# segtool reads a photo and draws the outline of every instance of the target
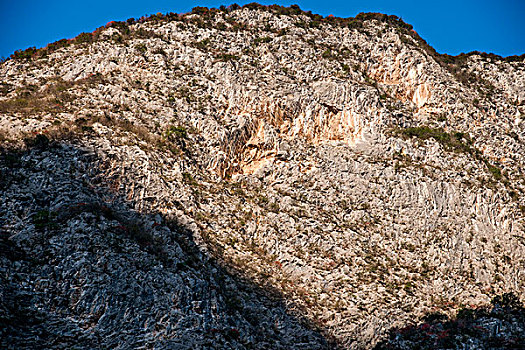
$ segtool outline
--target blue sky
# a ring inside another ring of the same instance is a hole
[[[280,1],[278,4],[286,6],[297,3],[302,9],[325,15],[331,14],[341,17],[352,17],[361,12],[378,12],[397,15],[406,22],[412,24],[417,32],[440,53],[456,54],[475,50],[495,53],[504,56],[525,54],[525,0],[478,0],[406,1],[367,0],[355,1],[351,0],[301,1]],[[160,12],[188,12],[195,6],[218,7],[222,4],[227,5],[232,3],[206,0],[197,1],[191,0],[172,1],[162,0],[136,1],[137,0],[117,1],[106,0],[72,1],[0,0],[0,56],[8,57],[15,49],[24,49],[31,46],[42,47],[48,43],[64,38],[71,38],[84,31],[90,32],[112,20],[120,20]],[[259,1],[263,4],[272,4],[276,1]],[[241,5],[253,1],[236,1]]]

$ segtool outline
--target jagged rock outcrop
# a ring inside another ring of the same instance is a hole
[[[437,55],[409,26],[395,18],[373,13],[352,19],[324,18],[292,8],[250,6],[212,10],[198,8],[188,15],[173,14],[113,23],[70,41],[55,43],[27,55],[21,52],[0,65],[0,139],[2,146],[0,193],[2,346],[16,348],[46,347],[177,348],[370,348],[387,338],[390,329],[400,329],[437,311],[451,317],[464,306],[485,306],[494,296],[512,292],[523,301],[525,286],[525,149],[524,98],[525,64],[522,56],[505,59],[477,53],[453,58]],[[523,336],[523,326],[514,325],[512,336]],[[500,327],[496,338],[507,335]]]

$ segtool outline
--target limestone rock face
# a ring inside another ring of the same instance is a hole
[[[435,53],[407,25],[392,17],[372,15],[349,19],[323,18],[291,8],[249,6],[219,10],[196,9],[188,15],[158,15],[133,21],[114,23],[66,43],[51,45],[28,58],[11,58],[0,65],[0,273],[0,345],[7,348],[68,348],[72,347],[145,348],[206,348],[271,349],[371,348],[386,338],[390,329],[416,323],[433,312],[453,317],[460,308],[487,305],[494,296],[512,292],[523,301],[525,297],[525,64],[522,58],[506,59],[480,54],[461,56],[450,62]],[[525,338],[525,327],[509,320],[510,327],[491,327],[496,339],[511,333]],[[459,344],[469,344],[468,335],[452,339]]]

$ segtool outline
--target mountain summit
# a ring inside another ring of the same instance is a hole
[[[18,51],[0,65],[0,345],[4,348],[220,349],[445,348],[519,348],[525,345],[525,172],[525,57],[499,57],[477,52],[453,57],[436,53],[414,30],[395,16],[372,13],[349,18],[323,17],[299,9],[253,4],[216,9],[194,8],[190,14],[162,14],[119,22],[41,48]]]

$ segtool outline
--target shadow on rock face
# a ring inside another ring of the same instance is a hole
[[[25,152],[3,151],[0,158],[0,346],[7,349],[40,348],[104,348],[123,349],[138,348],[197,349],[208,348],[269,349],[314,349],[335,348],[333,344],[299,316],[288,312],[293,306],[287,305],[275,291],[264,290],[242,277],[233,274],[195,244],[191,231],[176,221],[156,213],[138,213],[128,202],[97,182],[97,156],[79,146],[50,143],[40,137]]]
[[[374,349],[462,349],[466,348],[473,349],[525,349],[525,310],[515,295],[511,293],[507,293],[492,299],[492,307],[478,308],[465,308],[459,311],[455,319],[451,319],[441,314],[430,314],[426,316],[423,323],[390,330],[388,339],[378,344]]]

